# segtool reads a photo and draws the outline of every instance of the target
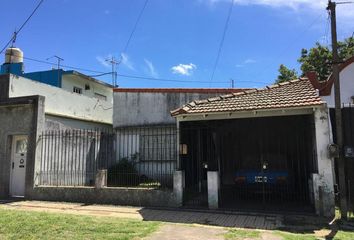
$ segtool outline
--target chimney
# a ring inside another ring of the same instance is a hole
[[[309,71],[311,72],[307,72],[306,75],[306,76],[309,80],[315,89],[320,89],[320,85],[321,86],[319,81],[318,80],[317,72],[313,71]]]

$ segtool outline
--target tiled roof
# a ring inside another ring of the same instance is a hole
[[[299,79],[274,85],[261,89],[254,89],[220,96],[203,100],[197,100],[187,104],[175,110],[171,111],[171,116],[176,116],[180,114],[207,113],[226,112],[243,111],[265,109],[288,108],[295,107],[312,106],[324,104],[316,91],[308,79]]]

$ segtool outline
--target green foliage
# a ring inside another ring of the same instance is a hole
[[[293,80],[298,78],[297,73],[295,69],[290,69],[285,66],[286,65],[281,64],[278,71],[279,71],[279,74],[276,80],[276,83],[281,83],[287,81]]]
[[[0,208],[0,239],[127,239],[140,239],[157,230],[160,223],[108,217],[82,216],[67,214],[60,214],[18,211],[16,210],[5,210]]]
[[[108,169],[107,184],[109,186],[135,186],[139,185],[140,181],[140,178],[137,170],[136,169],[136,165],[137,155],[133,154],[130,158],[126,157],[120,159],[117,163],[113,165]]]
[[[305,76],[307,72],[313,71],[317,72],[320,81],[326,81],[332,71],[332,50],[328,47],[317,42],[316,42],[315,46],[309,49],[301,49],[301,55],[298,61],[301,65],[300,67],[301,71],[301,76]],[[341,62],[342,61],[354,56],[354,37],[350,37],[342,41],[338,41],[338,54]],[[287,68],[283,65],[280,65],[279,72],[280,73],[276,81],[277,83],[289,80],[296,74],[295,69],[291,70]]]
[[[303,76],[308,72],[313,71],[317,72],[320,81],[325,81],[328,77],[332,71],[331,67],[331,63],[332,55],[331,50],[326,46],[324,46],[317,42],[315,46],[309,50],[305,49],[301,49],[301,56],[298,60],[298,61],[301,65],[302,75]]]

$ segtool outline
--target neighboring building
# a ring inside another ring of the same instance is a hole
[[[50,177],[52,173],[45,172],[50,166],[54,166],[58,173],[60,161],[54,162],[55,157],[70,158],[70,166],[77,166],[77,162],[81,161],[80,172],[85,172],[86,166],[98,157],[89,151],[84,154],[84,150],[93,147],[99,148],[100,142],[100,136],[91,137],[89,142],[83,139],[97,129],[112,130],[113,97],[113,90],[112,86],[74,71],[53,70],[49,71],[30,73],[23,73],[23,55],[19,49],[8,49],[5,56],[5,62],[1,67],[0,84],[0,197],[15,196],[32,196],[33,186],[39,183],[39,176],[43,181],[47,181],[43,173]],[[80,182],[90,182],[94,181],[95,172],[88,175],[81,174],[80,178],[73,179],[72,183],[76,185]],[[54,141],[47,149],[41,148],[49,139]],[[74,156],[73,148],[82,147],[82,151],[76,151]],[[43,165],[39,159],[45,159],[50,162]],[[71,148],[71,152],[63,150]],[[63,176],[55,181],[62,180]],[[66,134],[71,130],[71,135]],[[58,136],[63,137],[60,141]],[[84,133],[82,129],[87,129]],[[48,151],[53,148],[53,152]]]
[[[175,124],[175,120],[170,114],[170,110],[193,100],[202,99],[228,93],[241,91],[242,89],[217,88],[213,89],[189,88],[115,88],[114,94],[113,127],[117,133],[116,146],[116,160],[127,158],[135,162],[136,169],[140,175],[165,183],[169,186],[172,186],[173,175],[176,168],[178,154],[177,149],[177,129]]]
[[[36,95],[40,95],[45,97],[46,129],[50,129],[57,130],[61,128],[76,128],[80,129],[105,127],[112,125],[113,89],[111,85],[98,80],[75,71],[65,71],[61,69],[28,73],[24,73],[23,68],[23,54],[21,50],[17,48],[10,48],[6,50],[5,58],[5,62],[1,67],[1,72],[2,76],[0,84],[5,87],[2,90],[2,95],[9,98]]]
[[[354,56],[345,61],[339,66],[340,74],[340,85],[341,99],[342,107],[349,107],[354,104]],[[321,97],[327,104],[329,108],[334,108],[334,79],[331,74],[328,80],[323,82],[319,82],[317,78],[317,74],[315,72],[311,72],[307,74],[307,76],[314,86],[318,90]]]
[[[347,193],[349,210],[354,211],[354,190],[353,184],[354,182],[354,55],[352,57],[343,62],[339,67],[341,101],[342,111],[344,150],[345,170],[347,187],[348,189]],[[334,96],[334,79],[331,75],[326,82],[319,82],[316,73],[313,72],[308,74],[309,78],[318,91],[321,98],[327,103],[330,110],[331,122],[333,127],[332,129],[335,143],[336,142],[335,119],[335,113],[334,109],[335,105]],[[337,182],[338,180],[338,173],[337,176]]]
[[[330,122],[326,103],[321,99],[308,79],[300,79],[267,87],[263,89],[256,89],[233,94],[224,95],[199,101],[193,101],[171,112],[172,116],[176,117],[179,128],[179,138],[181,151],[177,168],[181,170],[175,184],[184,195],[181,199],[186,206],[190,204],[202,206],[206,204],[210,208],[233,208],[241,210],[252,209],[259,209],[291,211],[299,212],[315,210],[318,215],[334,216],[334,183],[333,160],[328,156],[327,149],[331,141]]]

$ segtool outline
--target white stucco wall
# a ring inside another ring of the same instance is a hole
[[[68,75],[64,74],[62,78],[62,88],[70,92],[73,92],[73,88],[74,86],[78,87],[82,89],[82,95],[84,95],[90,97],[95,97],[95,93],[97,93],[103,95],[107,97],[107,102],[112,103],[113,103],[113,89],[107,86],[91,81],[82,78],[82,77],[74,75]],[[90,88],[89,90],[85,90],[85,84],[89,84]]]
[[[9,93],[9,97],[17,97],[33,95],[40,95],[45,97],[45,113],[53,115],[77,119],[102,123],[112,124],[113,107],[111,102],[99,100],[95,98],[85,96],[74,93],[52,86],[13,75],[10,75]]]
[[[334,188],[334,183],[333,160],[328,155],[328,146],[331,142],[332,138],[331,137],[330,124],[328,112],[328,108],[323,107],[321,108],[316,108],[314,113],[316,146],[317,152],[317,157],[318,173],[313,175],[312,181],[313,181],[314,200],[315,202],[316,213],[320,215],[322,214],[327,217],[333,217],[335,209]],[[320,199],[320,187],[322,190],[322,199]]]
[[[347,105],[351,103],[352,103],[352,101],[351,97],[354,96],[354,63],[353,63],[344,68],[340,73],[340,78],[341,102]],[[322,96],[321,98],[325,101],[326,101],[329,108],[334,108],[334,86],[332,86],[331,92],[331,96]]]

